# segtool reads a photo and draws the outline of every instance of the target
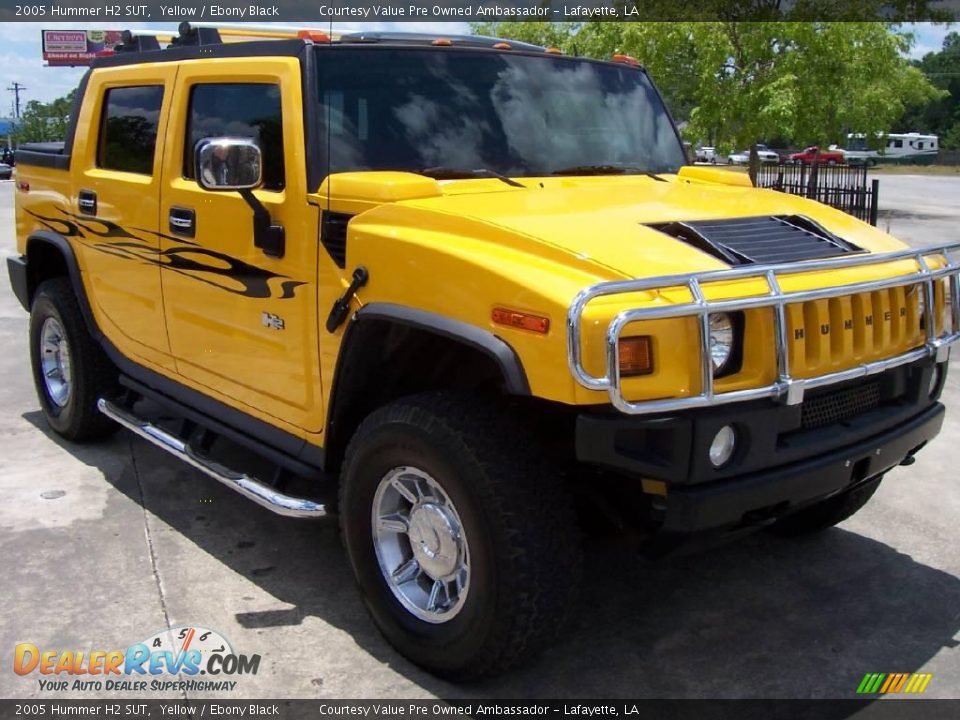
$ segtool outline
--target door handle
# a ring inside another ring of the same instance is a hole
[[[94,216],[97,214],[97,196],[95,192],[88,190],[80,190],[78,194],[78,207],[83,214]]]
[[[192,208],[171,207],[169,214],[169,232],[182,236],[191,238],[195,237],[196,229],[196,219],[195,212]]]

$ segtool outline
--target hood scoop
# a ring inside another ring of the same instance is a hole
[[[682,241],[731,265],[774,264],[833,257],[864,252],[861,248],[836,236],[808,217],[800,215],[778,215],[684,222],[678,221],[649,224],[651,228]]]

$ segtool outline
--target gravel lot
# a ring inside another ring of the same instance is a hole
[[[536,663],[495,682],[462,689],[436,680],[402,659],[383,641],[358,601],[334,526],[277,518],[124,431],[102,446],[70,446],[46,429],[37,405],[27,362],[27,319],[4,279],[0,281],[0,489],[0,565],[4,611],[0,619],[0,650],[6,659],[0,677],[1,697],[95,697],[111,693],[69,694],[41,692],[35,675],[19,678],[10,668],[15,643],[28,641],[48,650],[119,649],[168,627],[191,624],[218,629],[239,652],[263,656],[259,674],[241,678],[236,691],[219,697],[427,698],[432,697],[851,697],[865,672],[931,671],[927,697],[960,697],[960,552],[960,489],[960,373],[955,367],[945,392],[949,412],[944,432],[912,467],[893,470],[867,508],[840,527],[815,538],[790,541],[759,535],[700,554],[652,563],[637,559],[629,547],[609,541],[589,541],[583,606],[569,636]],[[960,177],[887,176],[881,180],[881,226],[915,245],[960,238]],[[0,247],[5,255],[15,250],[11,182],[0,182]]]

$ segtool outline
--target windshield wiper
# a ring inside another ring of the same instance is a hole
[[[644,169],[626,166],[607,164],[598,164],[596,165],[582,165],[565,168],[551,172],[551,175],[602,175],[625,174],[642,174],[661,182],[667,182],[666,180],[655,173]]]
[[[514,187],[526,188],[526,186],[504,175],[488,169],[469,169],[455,168],[439,166],[423,169],[418,173],[436,179],[467,179],[494,178]]]

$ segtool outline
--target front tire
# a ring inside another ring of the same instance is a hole
[[[342,535],[356,579],[370,613],[390,643],[413,662],[442,677],[463,682],[496,675],[530,657],[554,639],[572,607],[579,583],[581,560],[576,521],[561,479],[541,453],[535,439],[511,420],[509,408],[477,399],[436,393],[406,398],[378,410],[363,422],[349,445],[342,475],[340,507]]]
[[[100,439],[114,432],[118,426],[97,410],[97,400],[109,394],[116,388],[117,374],[115,368],[88,331],[70,281],[62,277],[44,281],[35,292],[30,315],[30,337],[31,363],[36,389],[42,412],[51,428],[59,435],[71,441],[82,441]]]
[[[879,486],[882,476],[871,479],[848,491],[821,501],[809,507],[782,518],[769,527],[770,532],[785,537],[795,537],[823,531],[830,528],[854,515],[869,501]]]

